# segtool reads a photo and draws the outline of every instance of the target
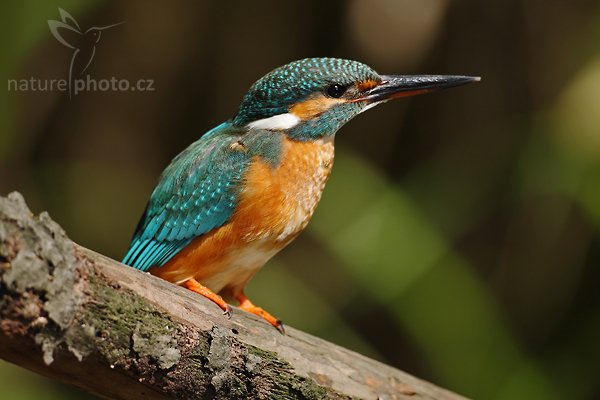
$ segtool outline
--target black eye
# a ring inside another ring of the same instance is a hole
[[[347,87],[343,86],[339,84],[333,84],[329,86],[328,86],[326,90],[327,95],[333,98],[340,98],[346,91]]]

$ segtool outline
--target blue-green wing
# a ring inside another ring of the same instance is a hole
[[[239,137],[233,127],[226,123],[210,131],[176,157],[163,173],[157,186],[153,192],[145,212],[139,223],[123,263],[144,271],[153,266],[162,266],[195,238],[224,224],[232,215],[240,189],[240,183],[242,175],[249,163],[248,155],[244,152],[233,150],[231,146]]]

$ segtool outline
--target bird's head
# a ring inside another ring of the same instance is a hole
[[[286,132],[291,138],[299,140],[311,140],[326,136],[332,136],[344,124],[363,111],[391,99],[423,93],[438,89],[456,86],[480,80],[476,77],[433,75],[380,75],[365,64],[349,60],[329,58],[310,58],[289,63],[272,71],[253,84],[243,100],[238,113],[233,121],[234,125],[251,129],[281,130]]]
[[[101,37],[102,31],[106,30],[113,27],[124,24],[124,22],[121,22],[107,26],[101,27],[92,27],[86,30],[84,34],[84,36],[90,40],[90,42],[94,44],[99,42]]]

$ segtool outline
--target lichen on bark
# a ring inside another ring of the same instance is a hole
[[[148,357],[162,369],[168,369],[177,363],[181,356],[175,337],[179,325],[155,307],[130,291],[124,290],[117,291],[92,276],[90,281],[90,293],[102,302],[91,299],[83,311],[83,319],[92,326],[98,338],[95,348],[113,365],[127,365],[131,363],[131,350],[141,357]]]
[[[59,333],[72,324],[76,311],[83,301],[83,294],[72,289],[80,282],[75,264],[74,246],[60,226],[55,223],[45,211],[37,217],[33,216],[27,207],[23,198],[19,193],[13,192],[6,198],[0,198],[0,214],[5,222],[0,233],[0,258],[8,261],[3,269],[0,283],[16,293],[30,297],[37,297],[36,301],[31,301],[41,305],[36,313],[17,313],[24,317],[20,321],[23,330],[33,329],[39,331],[35,336],[35,340],[44,350],[44,361],[48,364],[52,363],[54,349],[64,341]]]
[[[109,398],[124,399],[146,398],[151,399],[177,398],[212,399],[312,399],[386,398],[459,399],[459,397],[399,371],[291,328],[284,337],[263,322],[243,312],[236,312],[230,320],[223,317],[214,304],[181,288],[122,265],[73,243],[47,213],[33,216],[21,196],[13,192],[8,198],[0,197],[0,357]]]
[[[198,396],[205,398],[282,398],[299,397],[309,399],[328,398],[330,393],[310,378],[296,376],[291,366],[273,353],[243,343],[228,329],[216,326],[208,332],[201,332],[177,322],[143,298],[129,290],[110,285],[92,268],[81,268],[87,261],[78,259],[73,244],[62,229],[44,212],[38,217],[32,216],[21,195],[14,193],[7,198],[0,198],[0,215],[5,223],[0,226],[0,259],[3,263],[0,280],[5,289],[0,293],[7,296],[9,292],[24,299],[21,309],[13,310],[21,326],[20,333],[32,333],[36,344],[43,350],[44,362],[49,366],[54,360],[54,354],[59,348],[66,349],[80,361],[93,353],[111,367],[127,371],[143,381],[160,386],[164,392],[180,397],[187,397],[194,386]]]

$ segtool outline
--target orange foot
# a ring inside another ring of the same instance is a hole
[[[218,295],[192,278],[184,282],[183,286],[190,290],[199,294],[207,298],[215,303],[223,310],[225,315],[229,318],[231,317],[230,308],[228,304]]]
[[[239,308],[246,311],[256,315],[264,319],[278,330],[280,333],[285,334],[285,330],[282,321],[276,318],[261,308],[256,306],[247,298],[243,292],[236,296],[235,295],[236,300],[240,303]]]

